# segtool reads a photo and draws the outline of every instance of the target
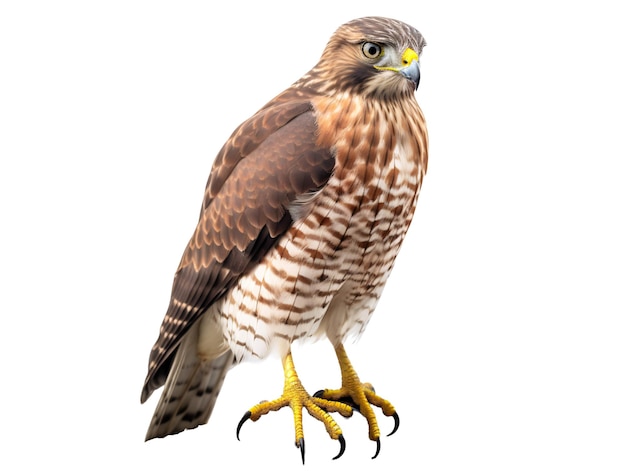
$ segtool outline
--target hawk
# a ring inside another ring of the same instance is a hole
[[[217,155],[207,183],[198,224],[186,248],[174,278],[170,303],[149,358],[149,367],[141,395],[142,404],[158,388],[165,385],[145,440],[189,430],[208,421],[228,370],[245,360],[277,354],[282,358],[285,380],[281,397],[250,407],[237,427],[237,439],[243,423],[288,405],[294,412],[295,443],[304,459],[303,409],[324,424],[330,437],[340,443],[339,457],[345,450],[345,439],[331,412],[350,417],[355,409],[367,419],[370,439],[376,442],[376,457],[380,449],[380,432],[373,406],[380,407],[384,415],[394,417],[394,433],[400,421],[391,403],[377,395],[371,385],[360,380],[343,346],[347,338],[361,335],[373,313],[410,224],[427,166],[428,139],[425,121],[414,95],[420,80],[419,56],[426,43],[419,31],[401,21],[378,17],[365,17],[344,24],[332,35],[316,66],[254,114],[234,131]],[[295,341],[327,337],[336,351],[342,378],[341,387],[308,394],[297,376],[290,348]]]

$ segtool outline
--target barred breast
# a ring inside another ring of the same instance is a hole
[[[375,308],[412,218],[426,166],[426,136],[421,113],[416,101],[411,115],[398,115],[391,104],[353,100],[348,107],[345,102],[320,98],[315,103],[319,132],[319,143],[334,142],[333,150],[336,160],[335,170],[327,185],[319,192],[309,195],[289,208],[294,224],[262,261],[249,273],[241,277],[224,298],[214,305],[205,317],[221,326],[224,348],[227,344],[238,361],[253,357],[262,358],[273,352],[285,354],[293,341],[314,336],[326,336],[336,345],[351,335],[358,335],[363,331]],[[340,122],[342,126],[330,128],[329,122]],[[366,114],[375,118],[363,123],[362,118]]]

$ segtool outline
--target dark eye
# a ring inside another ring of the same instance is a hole
[[[382,55],[382,48],[379,44],[368,42],[362,43],[362,51],[365,56],[369,59],[373,59],[377,58]]]

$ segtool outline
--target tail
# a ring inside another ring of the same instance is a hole
[[[197,355],[197,329],[193,329],[186,336],[178,349],[162,393],[146,435],[146,440],[178,433],[186,429],[192,429],[207,422],[210,416],[223,383],[226,374],[233,364],[233,355],[230,350],[218,357],[211,360],[201,360]]]

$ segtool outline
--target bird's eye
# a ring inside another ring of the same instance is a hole
[[[381,46],[378,44],[370,42],[366,42],[362,44],[362,51],[366,58],[371,59],[375,59],[381,56],[383,51]]]

